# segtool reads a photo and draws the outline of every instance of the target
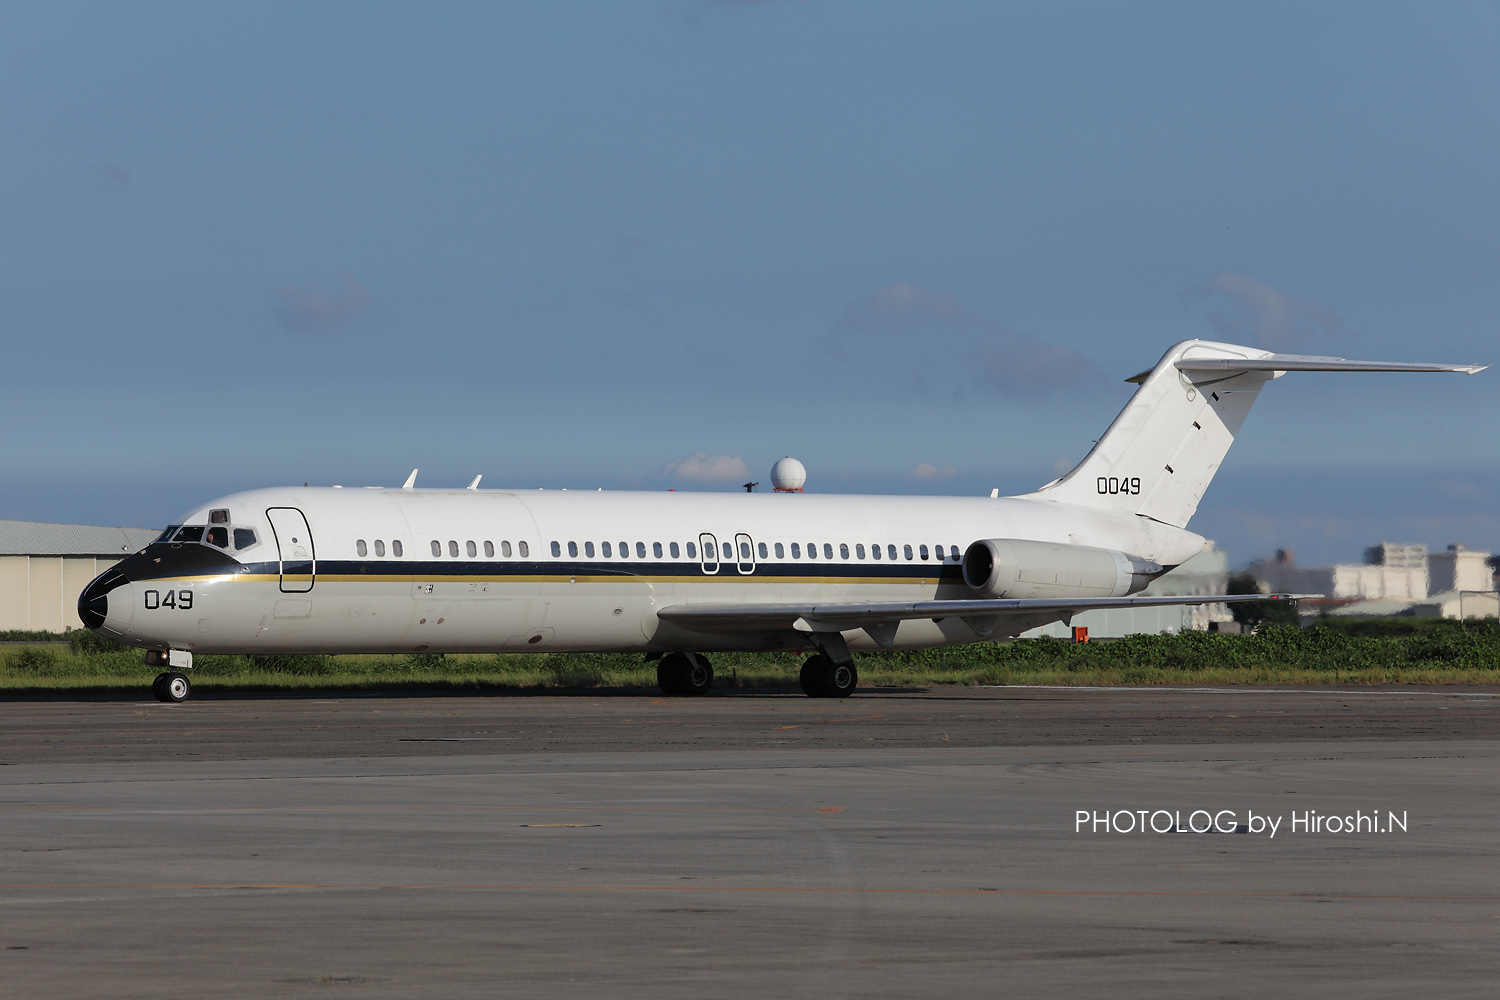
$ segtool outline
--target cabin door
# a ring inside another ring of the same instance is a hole
[[[279,507],[267,509],[266,513],[272,527],[279,553],[280,565],[280,590],[285,593],[307,593],[314,587],[316,566],[315,551],[311,531],[304,514],[298,508]]]

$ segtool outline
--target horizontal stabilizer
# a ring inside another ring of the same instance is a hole
[[[689,629],[715,631],[761,631],[798,628],[803,631],[848,630],[904,620],[1054,613],[1061,617],[1091,610],[1260,601],[1292,601],[1324,595],[1255,594],[1241,595],[1154,596],[1081,598],[944,600],[902,603],[753,604],[739,605],[675,605],[658,610],[657,618]]]
[[[1471,364],[1465,365],[1407,362],[1362,361],[1340,358],[1282,354],[1268,354],[1260,357],[1250,358],[1183,358],[1175,362],[1175,367],[1181,371],[1228,372],[1253,371],[1339,371],[1365,372],[1436,372],[1474,374],[1485,369],[1489,365]]]

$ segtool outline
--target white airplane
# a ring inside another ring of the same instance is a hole
[[[161,700],[183,701],[193,654],[569,651],[640,652],[657,661],[659,685],[670,694],[702,694],[713,684],[707,650],[810,652],[801,670],[801,688],[812,697],[848,696],[858,684],[853,651],[926,648],[1008,637],[1089,609],[1264,600],[1264,596],[1131,597],[1206,546],[1205,538],[1185,529],[1263,385],[1288,371],[1477,372],[1487,366],[1368,362],[1281,354],[1194,339],[1174,345],[1151,370],[1130,379],[1140,387],[1092,450],[1073,471],[1029,494],[1005,498],[509,490],[415,489],[415,471],[402,488],[266,488],[220,498],[190,510],[148,547],[97,577],[81,594],[78,612],[88,628],[147,651],[147,662],[167,667],[153,687]]]

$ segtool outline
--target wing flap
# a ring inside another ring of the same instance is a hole
[[[960,617],[967,621],[991,619],[1001,615],[1055,613],[1060,617],[1089,610],[1256,601],[1290,601],[1323,595],[1255,594],[1249,595],[1150,596],[1144,597],[1029,599],[996,600],[992,599],[931,601],[903,603],[752,604],[742,605],[713,604],[668,606],[657,611],[658,618],[685,628],[708,631],[757,631],[792,630],[815,633],[874,628],[883,634],[888,628],[893,640],[895,623],[910,619]],[[871,637],[880,643],[880,637],[873,632]]]

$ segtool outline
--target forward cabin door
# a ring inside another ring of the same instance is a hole
[[[272,527],[279,553],[280,565],[280,590],[285,593],[307,593],[314,587],[316,566],[315,551],[312,535],[306,518],[299,509],[288,507],[267,508],[266,513]]]

